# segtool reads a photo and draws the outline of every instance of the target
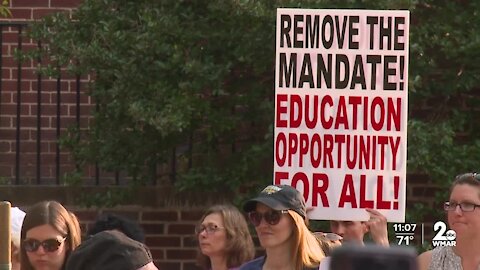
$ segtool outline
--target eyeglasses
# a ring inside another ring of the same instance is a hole
[[[53,252],[59,249],[60,245],[65,241],[67,237],[65,237],[61,239],[54,239],[56,238],[51,239],[47,239],[43,241],[35,240],[37,239],[28,239],[24,240],[24,247],[27,252],[36,252],[39,248],[41,245],[45,251],[48,252]]]
[[[449,211],[455,211],[458,205],[462,211],[463,212],[470,212],[474,211],[476,207],[480,207],[480,205],[476,204],[468,203],[461,203],[449,202],[445,202],[444,205],[444,210]]]
[[[256,211],[248,213],[248,216],[252,224],[256,227],[260,225],[263,218],[265,219],[266,223],[273,226],[279,223],[281,218],[281,215],[289,212],[286,210],[281,210],[279,211],[271,211],[263,213],[256,212]]]
[[[225,228],[217,226],[217,225],[210,224],[208,225],[199,225],[195,227],[195,233],[198,234],[203,233],[201,232],[205,231],[207,235],[211,235],[220,230],[225,229]]]

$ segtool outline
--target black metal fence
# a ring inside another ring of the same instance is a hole
[[[20,61],[16,55],[42,46],[41,42],[29,40],[24,34],[28,29],[28,22],[10,22],[0,21],[0,69],[2,73],[0,84],[0,184],[21,185],[65,185],[70,174],[76,169],[69,153],[61,149],[59,141],[69,126],[73,125],[80,129],[87,129],[89,120],[91,120],[91,109],[95,109],[95,105],[91,101],[84,88],[89,79],[82,75],[71,76],[62,71],[56,78],[44,77],[35,69],[43,64],[40,58],[33,61]],[[162,180],[171,183],[175,182],[179,166],[177,158],[181,153],[192,151],[193,136],[181,149],[172,147],[170,160],[164,164],[155,165],[152,169],[151,180],[147,185],[160,185]],[[81,181],[82,185],[124,185],[130,180],[123,172],[103,172],[96,163],[85,168]],[[190,152],[187,163],[182,167],[192,168],[192,156]],[[65,117],[69,122],[68,126],[64,122]]]
[[[0,139],[5,146],[0,153],[0,184],[11,184],[18,185],[31,184],[38,185],[47,184],[60,185],[64,184],[62,173],[67,173],[73,162],[67,158],[69,154],[61,151],[59,141],[67,126],[62,126],[62,119],[67,114],[74,115],[74,124],[79,129],[81,124],[81,117],[89,117],[90,112],[82,111],[82,107],[89,107],[81,100],[89,100],[86,94],[82,92],[82,80],[80,75],[62,79],[62,74],[55,78],[45,78],[39,72],[35,72],[36,67],[42,64],[40,59],[27,63],[14,56],[31,48],[43,46],[40,42],[28,40],[24,34],[28,26],[28,22],[0,22],[0,42],[2,50],[0,52],[0,69],[2,73],[0,84]],[[113,184],[119,185],[122,181],[120,172],[109,173],[102,177],[100,170],[97,165],[92,165],[85,178],[85,183],[94,185]],[[69,97],[67,101],[61,100],[67,89]],[[50,86],[49,93],[45,93],[45,83]],[[28,149],[26,154],[25,148],[35,145],[34,149]],[[15,107],[14,116],[11,109]],[[36,124],[31,123],[34,117]],[[47,122],[48,130],[44,127]],[[25,99],[31,103],[26,104]],[[73,92],[75,97],[72,101]],[[29,123],[24,122],[25,118]],[[50,88],[54,84],[54,89]],[[45,133],[49,136],[41,135]]]

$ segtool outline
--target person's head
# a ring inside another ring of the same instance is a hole
[[[296,266],[296,269],[301,269],[305,266],[309,267],[313,267],[317,266],[324,255],[315,237],[310,231],[307,226],[307,211],[304,197],[293,187],[286,185],[269,185],[258,196],[246,202],[244,206],[244,211],[248,213],[249,218],[251,222],[255,227],[261,246],[265,248],[268,255],[269,250],[282,249],[293,251],[293,262]]]
[[[131,220],[121,216],[109,213],[107,213],[99,216],[93,225],[88,231],[87,235],[93,235],[102,231],[111,230],[117,230],[123,233],[127,236],[134,240],[138,241],[145,244],[145,237],[143,229],[139,225],[139,224]]]
[[[369,231],[368,227],[366,223],[361,221],[343,221],[331,220],[330,223],[330,230],[334,233],[343,237],[343,241],[352,243],[363,244],[365,234]]]
[[[231,205],[214,205],[207,210],[204,214],[196,228],[196,233],[199,246],[197,261],[198,265],[204,269],[211,269],[211,258],[215,256],[226,258],[227,268],[237,267],[250,260],[254,257],[254,244],[248,228],[247,222],[241,212],[235,207]]]
[[[149,250],[144,244],[134,240],[117,230],[103,231],[91,236],[73,251],[66,263],[65,270],[78,270],[91,269],[114,270],[158,270],[153,261],[152,256]]]
[[[20,252],[21,230],[22,224],[25,216],[25,212],[14,206],[11,210],[11,244],[12,250],[11,254],[12,270],[18,270],[20,266]]]
[[[76,248],[81,242],[81,235],[78,221],[74,214],[68,211],[59,203],[55,201],[44,201],[36,204],[29,208],[26,213],[21,231],[21,247],[20,254],[22,270],[37,270],[41,269],[56,270],[62,269],[70,252]]]
[[[473,234],[479,236],[480,224],[480,175],[475,173],[466,173],[456,177],[450,188],[449,201],[445,203],[444,207],[447,212],[449,227],[457,233],[457,238],[472,238]]]

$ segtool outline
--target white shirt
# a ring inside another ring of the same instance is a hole
[[[330,269],[330,265],[331,257],[326,257],[322,259],[321,262],[320,267],[319,265],[319,270],[328,270]]]

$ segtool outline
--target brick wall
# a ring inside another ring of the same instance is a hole
[[[136,220],[144,229],[146,236],[146,243],[150,248],[156,264],[160,269],[177,270],[189,270],[198,269],[195,267],[196,247],[194,229],[196,223],[201,217],[203,213],[203,208],[177,207],[152,208],[136,206],[122,206],[121,208],[94,210],[84,209],[76,207],[71,208],[77,215],[81,221],[82,230],[84,231],[89,228],[98,214],[105,212],[115,213]]]
[[[156,208],[141,206],[125,206],[113,208],[92,209],[66,205],[66,207],[77,215],[84,235],[92,225],[98,215],[105,213],[114,213],[126,217],[139,223],[145,232],[146,240],[146,244],[150,249],[156,265],[162,270],[199,270],[195,265],[196,251],[196,243],[194,231],[194,227],[203,214],[203,208],[199,207],[194,208],[188,207],[168,207]],[[26,207],[19,207],[24,209]]]
[[[17,20],[34,20],[42,17],[53,12],[64,11],[69,12],[80,4],[83,0],[10,0],[10,7],[12,14],[12,19]]]
[[[90,119],[90,112],[93,107],[90,99],[84,92],[87,78],[80,78],[80,84],[76,83],[75,77],[62,72],[61,81],[57,86],[57,78],[40,77],[41,83],[35,69],[39,63],[34,61],[22,63],[19,73],[19,64],[14,57],[15,51],[20,49],[25,52],[37,46],[37,42],[23,38],[19,48],[19,27],[2,27],[2,77],[0,109],[0,136],[3,140],[0,144],[0,176],[4,182],[17,176],[21,183],[32,183],[36,181],[37,169],[37,163],[40,164],[40,175],[42,183],[52,183],[74,168],[71,157],[68,153],[58,150],[57,138],[63,134],[69,126],[77,125],[77,109],[79,113],[80,127],[86,127]],[[10,0],[11,18],[2,18],[1,22],[26,22],[40,18],[53,12],[71,12],[82,0]],[[40,162],[37,162],[37,137],[41,138],[40,150],[41,154]],[[79,108],[76,104],[78,85],[81,92]],[[16,141],[17,125],[20,127],[18,131],[20,142],[18,146]],[[87,175],[92,176],[94,170],[87,168]],[[14,166],[17,158],[19,158],[19,168]],[[38,99],[42,100],[39,113]],[[57,118],[57,109],[59,110],[61,117]],[[40,132],[38,132],[37,120],[40,124]],[[17,119],[17,110],[21,116]],[[61,102],[60,106],[57,105],[57,100]],[[61,129],[57,135],[57,127]],[[58,158],[59,163],[57,168],[56,162]],[[26,31],[23,26],[22,33]],[[18,149],[19,157],[16,156]]]
[[[166,187],[146,187],[131,191],[132,199],[124,205],[109,208],[87,207],[81,206],[83,201],[79,198],[79,194],[103,194],[107,191],[126,189],[122,187],[72,187],[50,186],[0,186],[0,200],[10,201],[13,205],[25,210],[36,202],[44,200],[55,200],[61,203],[76,214],[80,222],[84,236],[98,215],[107,212],[121,215],[138,222],[144,230],[146,237],[146,244],[150,248],[156,264],[163,270],[195,270],[196,246],[194,228],[208,206],[217,203],[225,202],[225,198],[206,193],[198,194],[179,194]]]

